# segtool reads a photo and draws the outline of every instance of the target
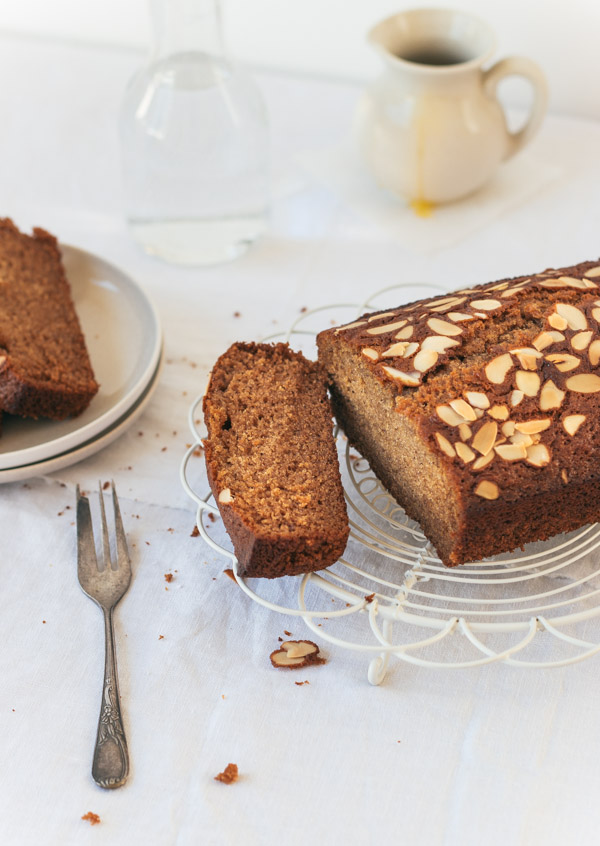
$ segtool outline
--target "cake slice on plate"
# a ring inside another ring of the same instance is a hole
[[[21,233],[10,219],[0,219],[0,408],[11,414],[33,417],[45,417],[58,420],[82,413],[98,390],[77,315],[74,307],[56,239],[44,230],[35,228],[32,236]]]

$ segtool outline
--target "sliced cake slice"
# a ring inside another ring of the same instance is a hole
[[[204,444],[209,482],[237,556],[239,575],[271,578],[315,571],[333,564],[344,551],[349,533],[348,520],[333,432],[332,412],[327,393],[326,378],[320,366],[283,344],[236,343],[220,357],[213,368],[203,405],[204,417],[208,434]]]
[[[0,224],[0,407],[7,413],[33,417],[46,417],[59,420],[83,412],[98,390],[77,315],[74,307],[56,239],[44,230],[35,228],[32,236],[21,233],[10,219],[1,219]]]

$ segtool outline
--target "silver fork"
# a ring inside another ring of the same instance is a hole
[[[76,488],[78,573],[79,582],[83,590],[103,611],[105,626],[105,672],[99,720],[92,767],[92,776],[98,785],[105,788],[116,788],[125,783],[129,768],[128,751],[121,713],[117,678],[113,624],[113,609],[126,592],[131,580],[131,570],[127,544],[114,482],[111,482],[116,538],[116,561],[111,561],[110,546],[102,486],[99,485],[100,510],[102,529],[102,558],[98,560],[96,554],[89,501],[87,497],[82,495],[78,484]]]

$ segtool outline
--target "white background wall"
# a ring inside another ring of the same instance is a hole
[[[472,11],[485,18],[495,28],[498,38],[498,55],[524,54],[538,61],[547,75],[551,94],[550,109],[557,112],[600,118],[600,0],[429,0],[413,0],[403,3],[398,0],[222,0],[228,45],[235,56],[256,65],[361,80],[374,75],[378,67],[377,61],[365,43],[365,33],[374,22],[400,9],[418,6],[450,6]],[[0,0],[0,31],[41,35],[126,46],[144,47],[149,42],[149,27],[146,0]],[[508,84],[508,97],[515,103],[526,98],[524,86]]]

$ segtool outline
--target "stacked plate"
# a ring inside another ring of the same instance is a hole
[[[99,392],[82,415],[63,421],[34,420],[4,416],[0,441],[0,483],[15,481],[54,471],[88,457],[113,441],[131,425],[147,405],[158,383],[163,358],[162,335],[157,312],[139,286],[120,270],[102,259],[74,247],[62,246],[63,260],[75,304],[85,337],[96,378],[100,385]]]

